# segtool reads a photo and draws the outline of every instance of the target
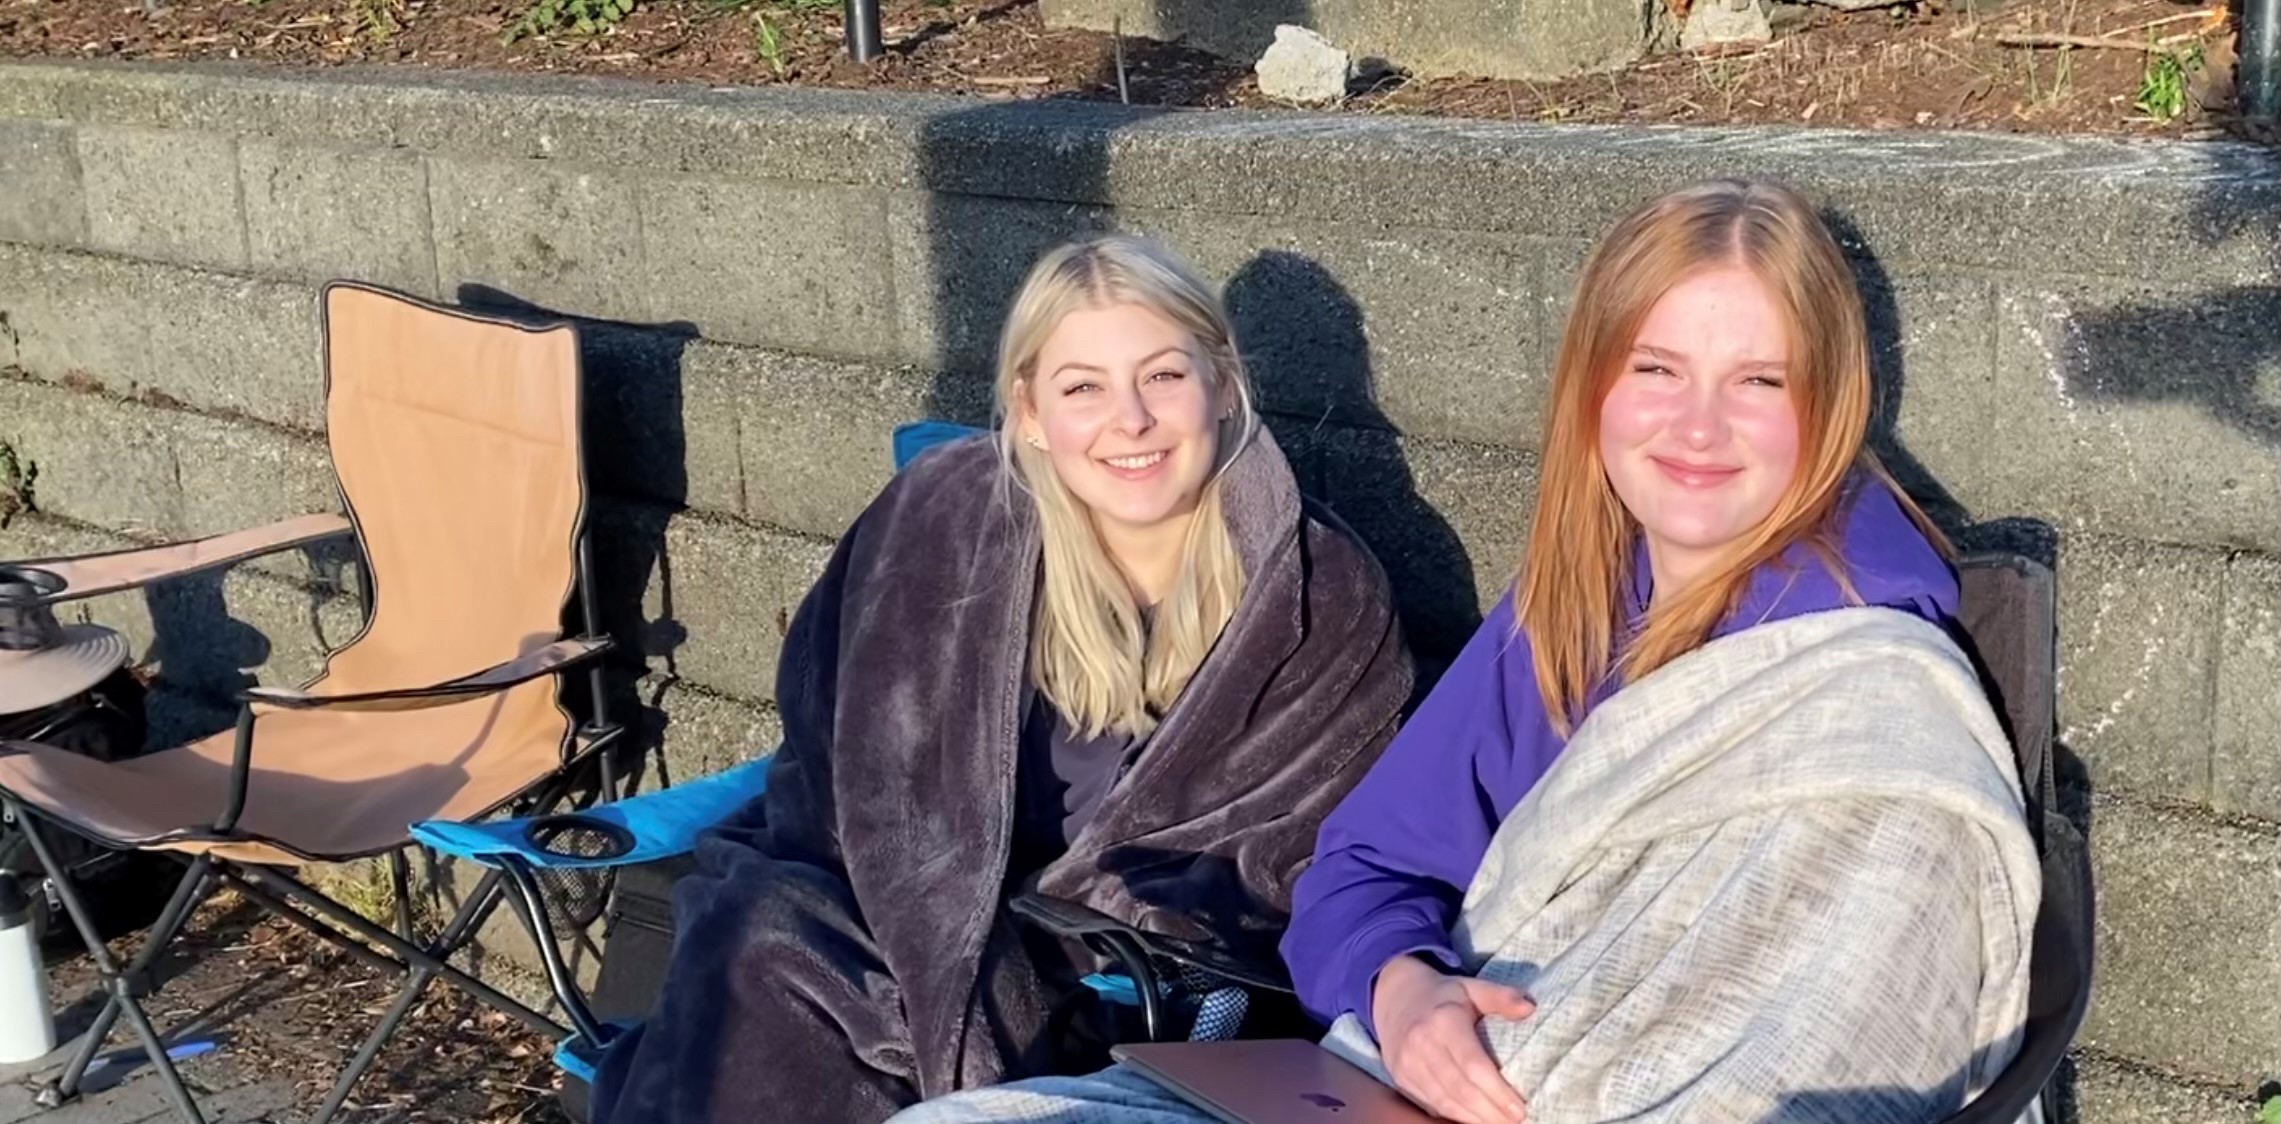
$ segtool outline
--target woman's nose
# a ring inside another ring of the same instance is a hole
[[[1728,424],[1722,405],[1714,391],[1706,390],[1690,393],[1681,407],[1681,412],[1676,422],[1677,433],[1689,448],[1706,449],[1720,445],[1728,435]]]
[[[1135,391],[1128,390],[1120,394],[1115,419],[1116,428],[1121,432],[1136,436],[1153,427],[1154,418],[1140,394]]]

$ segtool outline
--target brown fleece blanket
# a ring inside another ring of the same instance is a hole
[[[763,798],[699,844],[698,869],[675,890],[677,942],[657,1011],[603,1060],[593,1098],[597,1124],[879,1121],[915,1100],[1046,1071],[1053,1062],[1042,1033],[1052,1002],[1004,905],[1015,805],[1018,730],[1029,695],[1026,656],[1040,554],[1032,502],[1008,481],[988,439],[965,439],[926,454],[902,472],[847,533],[787,634],[776,688],[785,731]],[[1247,593],[1217,646],[1065,855],[1038,874],[1038,887],[1164,936],[1212,940],[1268,964],[1320,822],[1377,758],[1410,692],[1412,672],[1381,569],[1351,532],[1299,494],[1283,456],[1264,431],[1227,469],[1225,513],[1248,575]]]

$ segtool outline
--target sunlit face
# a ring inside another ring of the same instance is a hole
[[[1193,514],[1217,456],[1217,421],[1226,408],[1208,386],[1210,371],[1202,348],[1190,332],[1157,312],[1133,303],[1068,313],[1045,342],[1026,390],[1021,437],[1044,450],[1060,482],[1109,527],[1144,532]]]
[[[1600,408],[1599,451],[1608,478],[1627,510],[1641,523],[1659,595],[1686,586],[1718,552],[1765,521],[1796,474],[1800,430],[1788,382],[1789,336],[1786,315],[1762,282],[1744,267],[1720,267],[1695,274],[1668,290],[1651,309]]]

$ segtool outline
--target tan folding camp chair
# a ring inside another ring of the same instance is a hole
[[[398,1002],[344,1073],[318,1120],[328,1120],[426,985],[438,975],[548,1035],[566,1029],[446,963],[478,930],[502,896],[496,872],[484,879],[433,941],[416,938],[405,897],[412,822],[554,807],[593,761],[605,795],[616,787],[601,749],[621,732],[605,716],[584,508],[578,354],[571,326],[534,327],[429,305],[375,288],[336,282],[323,291],[328,439],[348,517],[318,515],[178,546],[12,565],[12,579],[48,603],[86,598],[353,531],[366,561],[368,622],[304,688],[246,690],[234,732],[112,764],[29,743],[0,743],[0,797],[53,872],[42,830],[61,827],[113,848],[175,852],[188,868],[142,951],[123,969],[104,949],[80,894],[60,875],[53,883],[99,970],[109,996],[93,1027],[42,1103],[68,1101],[119,1018],[128,1020],[185,1120],[203,1121],[141,1005],[153,964],[206,892],[222,883],[370,963],[409,974]],[[277,867],[388,855],[398,891],[395,933],[364,919]],[[557,701],[557,676],[587,667],[593,711],[583,726]],[[585,630],[565,640],[561,619],[578,590]]]

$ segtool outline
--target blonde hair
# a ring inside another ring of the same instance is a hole
[[[1834,238],[1806,200],[1784,184],[1762,179],[1721,179],[1688,187],[1649,202],[1622,219],[1596,248],[1584,268],[1556,360],[1530,535],[1515,590],[1518,625],[1532,648],[1538,689],[1556,729],[1568,734],[1595,688],[1612,673],[1632,682],[1704,643],[1719,621],[1735,610],[1754,570],[1799,543],[1807,543],[1850,601],[1858,601],[1838,554],[1835,518],[1846,481],[1857,469],[1888,490],[1939,552],[1948,553],[1946,538],[1901,490],[1865,443],[1873,397],[1865,314],[1855,281]],[[1796,472],[1766,520],[1716,556],[1702,578],[1656,604],[1616,655],[1639,526],[1614,492],[1598,453],[1599,410],[1650,309],[1673,285],[1702,270],[1729,265],[1749,269],[1767,288],[1790,325],[1787,373],[1800,439]]]
[[[1142,736],[1153,729],[1211,650],[1240,600],[1246,577],[1223,513],[1222,472],[1256,434],[1259,424],[1227,314],[1217,294],[1168,251],[1153,242],[1122,236],[1103,236],[1060,246],[1035,263],[1013,304],[1000,346],[996,384],[1000,456],[1035,503],[1042,547],[1042,585],[1032,623],[1030,666],[1033,683],[1073,726],[1092,737],[1113,729]],[[1233,405],[1217,423],[1215,463],[1190,520],[1176,578],[1147,625],[1129,584],[1097,534],[1090,511],[1060,480],[1047,455],[1018,439],[1023,395],[1030,394],[1040,351],[1070,312],[1125,304],[1142,306],[1189,331],[1202,351],[1201,377],[1211,400]]]

